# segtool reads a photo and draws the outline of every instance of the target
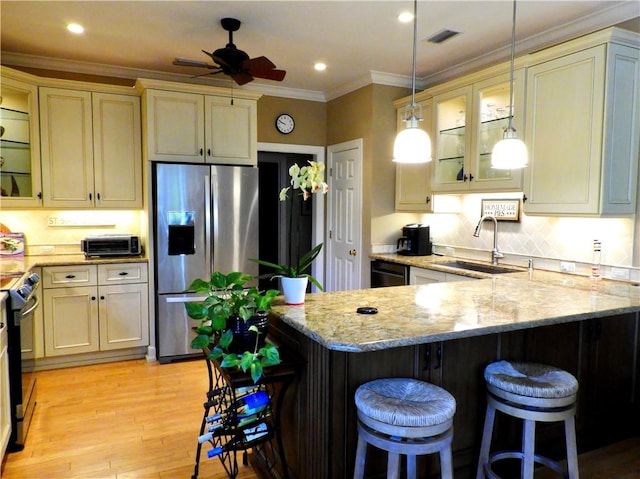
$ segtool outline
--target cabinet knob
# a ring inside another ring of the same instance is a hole
[[[101,197],[99,193],[97,193],[96,196],[98,201],[102,200],[101,199]]]
[[[94,297],[93,295],[91,298],[92,301],[95,301],[96,299],[95,295]]]
[[[104,296],[100,296],[100,300],[104,300],[106,298]]]

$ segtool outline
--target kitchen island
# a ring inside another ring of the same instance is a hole
[[[485,403],[483,370],[488,362],[502,358],[545,362],[566,369],[577,377],[581,385],[577,423],[579,450],[586,450],[630,436],[640,430],[640,408],[637,397],[640,302],[640,287],[631,284],[577,277],[542,271],[534,271],[488,277],[475,281],[383,288],[307,295],[304,306],[275,306],[270,333],[274,341],[299,356],[303,371],[285,403],[282,432],[291,475],[298,478],[344,478],[352,476],[356,442],[356,412],[353,397],[356,388],[364,382],[381,377],[416,377],[439,385],[452,392],[458,403],[454,424],[454,462],[457,477],[471,477],[479,446]],[[540,431],[541,442],[550,455],[563,455],[561,429],[551,426]],[[500,423],[502,445],[519,442],[518,424]],[[385,454],[370,454],[367,464],[367,476],[385,471]],[[437,459],[426,457],[419,460],[420,478],[437,469]],[[357,314],[356,308],[370,305],[379,309],[376,315]]]

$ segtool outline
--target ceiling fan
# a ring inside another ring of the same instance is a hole
[[[216,70],[206,74],[213,74],[222,73],[228,75],[239,85],[243,85],[251,81],[255,78],[260,78],[278,81],[282,81],[286,75],[286,71],[276,69],[276,65],[272,63],[269,59],[263,56],[255,58],[250,58],[246,52],[239,50],[233,42],[233,32],[239,30],[241,23],[239,20],[232,18],[222,18],[221,23],[223,29],[229,32],[229,43],[223,48],[218,49],[211,53],[204,50],[201,51],[209,56],[216,65],[212,65],[204,61],[192,60],[181,58],[177,58],[173,61],[173,65],[186,66],[203,67],[212,70]]]

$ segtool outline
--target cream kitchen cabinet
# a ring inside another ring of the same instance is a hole
[[[491,168],[491,152],[495,143],[501,139],[509,120],[509,73],[505,73],[471,83],[463,78],[451,84],[452,89],[435,94],[433,98],[433,122],[435,133],[435,141],[433,160],[434,178],[432,187],[434,192],[497,191],[510,191],[522,189],[522,170],[497,170]],[[521,136],[524,132],[523,121],[525,87],[525,69],[518,69],[514,76],[514,127]]]
[[[147,263],[121,263],[111,264],[43,267],[44,307],[44,326],[45,356],[52,357],[80,353],[103,351],[149,345],[149,333],[147,271]]]
[[[2,129],[0,136],[0,154],[2,158],[0,165],[0,208],[5,209],[20,207],[34,208],[42,206],[39,122],[37,78],[27,74],[0,66],[0,125]]]
[[[410,278],[409,285],[418,285],[445,282],[475,280],[476,278],[433,270],[411,266],[409,274]]]
[[[77,208],[96,207],[103,208],[142,208],[142,164],[140,100],[137,96],[47,87],[40,87],[39,93],[44,207]]]
[[[638,152],[640,137],[640,98],[639,49],[609,42],[567,54],[563,51],[558,53],[557,57],[531,66],[527,73],[526,125],[525,142],[529,150],[529,166],[525,171],[524,192],[525,196],[524,211],[528,214],[583,214],[587,215],[634,214],[636,206]]]
[[[410,211],[433,212],[433,199],[431,190],[432,172],[432,162],[418,164],[411,164],[395,163],[396,172],[395,187],[395,211]],[[431,127],[431,116],[432,104],[430,99],[419,102],[422,107],[423,120],[419,126],[426,131],[433,144],[433,133]],[[404,104],[397,107],[397,132],[403,130],[406,126],[403,117],[405,108]]]
[[[259,95],[253,96],[243,91],[245,98],[235,92],[209,87],[207,91],[219,92],[219,95],[157,89],[143,89],[143,99],[145,111],[146,143],[147,160],[152,161],[229,164],[257,166],[257,99]],[[178,84],[177,88],[186,88]]]
[[[6,301],[7,293],[2,292],[0,295],[0,460],[1,462],[7,448],[11,433],[11,410],[8,353],[8,342],[6,318]]]

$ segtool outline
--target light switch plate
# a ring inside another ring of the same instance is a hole
[[[625,280],[629,280],[630,278],[630,274],[629,270],[625,268],[613,267],[611,270],[611,274],[613,279]]]
[[[571,262],[565,262],[563,260],[560,264],[560,268],[561,272],[572,273],[576,272],[575,271],[575,263]]]

